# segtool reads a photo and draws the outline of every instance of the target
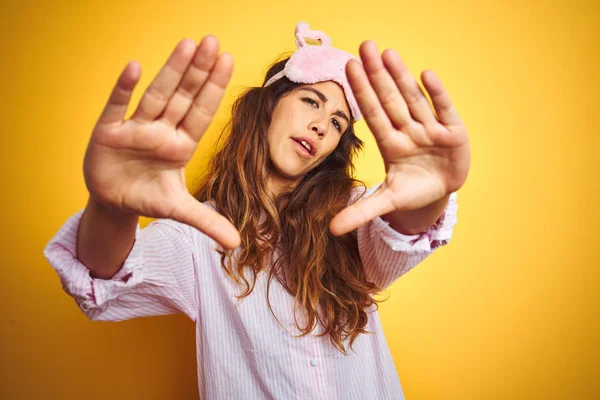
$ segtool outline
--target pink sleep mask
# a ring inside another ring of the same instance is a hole
[[[287,62],[283,70],[276,74],[267,81],[264,86],[268,86],[285,75],[291,82],[309,84],[330,80],[337,83],[342,87],[354,120],[360,120],[362,115],[347,79],[345,72],[345,66],[350,59],[358,59],[348,52],[332,47],[330,38],[323,31],[310,30],[308,23],[300,22],[296,25],[295,32],[297,49]],[[320,45],[307,44],[307,40],[320,41]]]

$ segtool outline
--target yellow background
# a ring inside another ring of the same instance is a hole
[[[227,95],[217,117],[188,170],[190,179],[201,169],[232,102],[243,87],[258,84],[268,65],[281,52],[295,50],[293,28],[300,19],[331,35],[334,45],[357,54],[361,40],[374,38],[381,48],[396,47],[415,76],[428,67],[439,74],[470,132],[473,162],[467,183],[459,192],[459,220],[450,243],[391,286],[391,299],[381,305],[381,317],[407,399],[599,399],[598,296],[599,167],[598,98],[600,4],[596,1],[427,1],[393,1],[249,2],[155,1],[125,2],[104,0],[78,3],[39,1],[4,3],[0,12],[1,131],[2,230],[0,244],[0,398],[5,399],[197,399],[197,390],[193,323],[178,315],[114,323],[90,322],[62,290],[58,278],[41,254],[44,246],[68,217],[84,206],[87,196],[82,174],[82,161],[89,135],[120,72],[131,59],[142,63],[142,79],[135,92],[134,105],[181,37],[197,39],[210,32],[220,38],[222,49],[233,54],[237,65]],[[383,179],[383,167],[371,134],[361,122],[358,133],[368,144],[359,161],[359,176],[371,184]]]

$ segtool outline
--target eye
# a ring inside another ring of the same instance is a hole
[[[318,103],[314,100],[310,98],[303,98],[302,100],[307,103],[314,107],[318,108],[319,107]]]
[[[306,97],[307,98],[302,98],[303,101],[307,103],[313,107],[319,108],[319,104],[314,100],[312,98]],[[332,117],[332,122],[336,130],[337,130],[342,133],[342,128],[341,124],[337,119],[333,118]]]
[[[340,132],[342,131],[342,127],[340,123],[337,119],[333,118],[332,117],[332,121],[335,128]]]

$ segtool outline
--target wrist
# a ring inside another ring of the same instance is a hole
[[[434,227],[440,222],[444,215],[445,207],[447,206],[450,195],[450,193],[442,198],[426,206],[419,209],[403,211],[394,211],[381,217],[389,223],[391,228],[405,235],[411,235],[420,234],[426,231],[433,226]]]
[[[90,195],[88,201],[85,212],[107,222],[111,222],[121,224],[137,224],[139,218],[139,214],[126,212],[118,208],[105,205],[94,197]]]

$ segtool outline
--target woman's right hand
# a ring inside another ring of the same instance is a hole
[[[91,198],[101,204],[127,214],[134,214],[155,218],[169,218],[195,227],[209,236],[226,248],[233,249],[240,245],[239,234],[235,227],[224,217],[195,199],[188,191],[185,181],[184,168],[193,155],[199,141],[209,125],[222,99],[233,70],[233,58],[227,53],[219,54],[219,43],[215,37],[206,36],[197,47],[194,41],[187,39],[180,42],[144,94],[136,110],[129,120],[124,120],[133,90],[141,76],[141,68],[137,62],[130,62],[121,74],[107,104],[94,129],[84,159],[84,177]]]

